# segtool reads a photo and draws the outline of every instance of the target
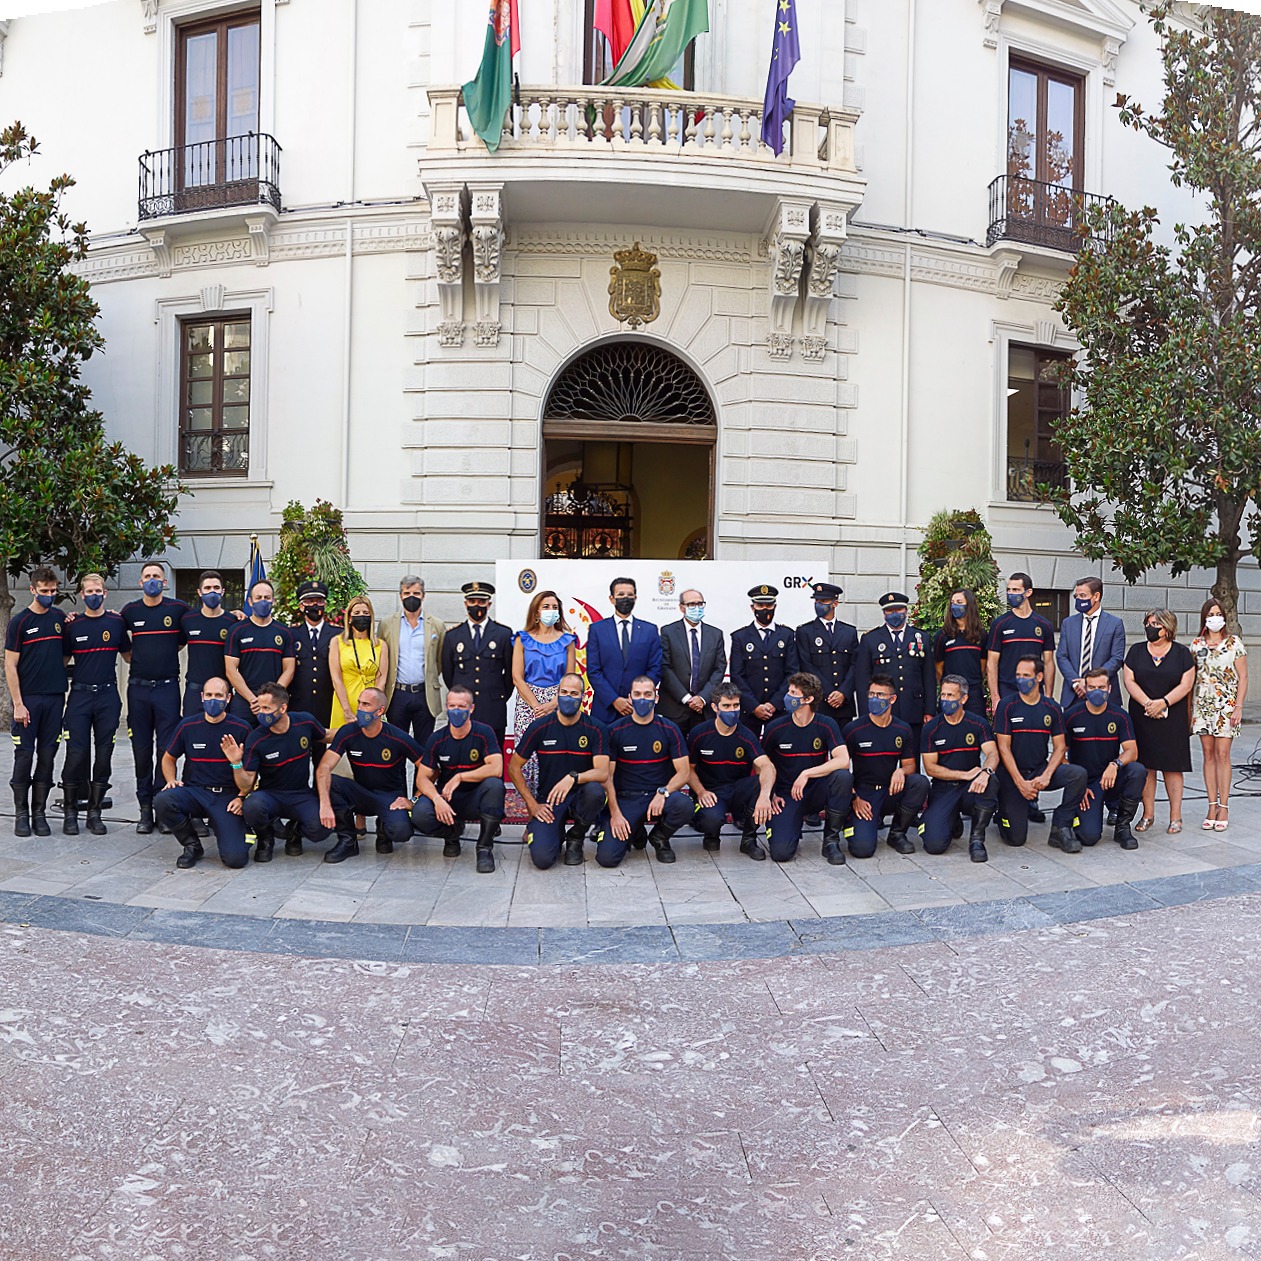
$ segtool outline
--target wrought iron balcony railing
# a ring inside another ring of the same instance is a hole
[[[249,462],[249,431],[183,431],[180,436],[180,450],[179,471],[181,475],[202,476],[242,477],[248,476]]]
[[[1064,489],[1068,487],[1069,481],[1066,464],[1061,461],[1042,461],[1020,457],[1009,456],[1007,462],[1007,501],[1043,503],[1043,497],[1037,488],[1044,485],[1054,489]]]
[[[139,217],[141,221],[208,210],[268,204],[277,211],[281,210],[280,177],[280,147],[271,135],[250,133],[158,151],[147,151],[139,158]]]
[[[989,185],[989,226],[986,241],[987,247],[1001,240],[1025,243],[1076,254],[1086,242],[1105,243],[1108,237],[1093,233],[1088,225],[1088,211],[1111,203],[1113,198],[1013,175],[1001,175]]]

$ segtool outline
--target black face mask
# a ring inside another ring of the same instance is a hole
[[[619,597],[614,600],[614,606],[617,613],[624,617],[630,616],[636,604],[636,597]]]
[[[1147,625],[1144,628],[1147,640],[1154,644],[1160,637],[1162,627]]]
[[[303,606],[303,613],[307,620],[313,623],[317,623],[323,619],[325,612],[325,604],[312,605],[308,604]]]
[[[414,596],[407,596],[402,599],[402,606],[406,612],[414,613],[420,610],[422,606],[422,598]]]
[[[489,609],[485,606],[465,606],[469,619],[475,622],[480,622],[487,618]]]
[[[352,628],[356,630],[365,632],[370,629],[372,618],[368,615],[355,615],[350,619]]]
[[[772,623],[775,613],[775,609],[754,609],[754,616],[755,620],[759,625],[768,626]]]

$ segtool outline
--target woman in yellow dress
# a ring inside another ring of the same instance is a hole
[[[374,635],[375,618],[372,603],[366,596],[358,596],[351,600],[344,613],[342,634],[329,644],[329,667],[335,695],[332,711],[331,728],[335,731],[341,726],[354,721],[359,697],[366,687],[384,688],[388,666],[388,646]]]

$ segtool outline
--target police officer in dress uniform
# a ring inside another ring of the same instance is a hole
[[[324,620],[328,593],[325,583],[309,579],[299,585],[297,596],[303,620],[290,629],[295,663],[295,671],[289,689],[294,708],[309,713],[326,726],[330,723],[334,691],[329,668],[329,645],[338,635],[337,629]]]
[[[117,661],[120,654],[130,661],[130,641],[121,614],[104,609],[105,587],[103,575],[92,573],[82,576],[79,587],[87,612],[63,627],[62,654],[73,661],[71,688],[64,721],[68,744],[63,769],[63,834],[78,835],[78,801],[86,793],[87,801],[86,827],[94,836],[107,833],[102,820],[102,805],[110,783],[114,739],[121,717],[121,701],[117,685]]]
[[[912,755],[918,759],[923,723],[932,720],[936,706],[936,676],[930,637],[920,629],[907,624],[909,598],[901,592],[888,592],[877,601],[883,613],[884,625],[865,632],[860,643],[855,672],[855,689],[859,714],[866,714],[868,690],[874,674],[886,674],[891,678],[897,695],[893,716],[910,726],[913,735]]]
[[[442,676],[448,691],[457,686],[468,688],[474,698],[478,723],[490,727],[502,750],[507,724],[507,703],[514,690],[511,673],[512,655],[512,630],[506,626],[490,619],[489,608],[496,589],[489,583],[474,581],[462,585],[467,621],[448,631],[442,645]]]
[[[855,664],[859,646],[857,628],[836,616],[839,599],[843,592],[842,587],[826,582],[817,582],[812,587],[816,618],[797,628],[796,638],[799,669],[820,679],[823,689],[818,715],[831,718],[842,727],[855,716]]]
[[[790,628],[774,622],[778,589],[771,584],[758,584],[748,591],[754,618],[752,625],[735,630],[731,635],[730,680],[741,692],[741,723],[756,735],[761,736],[765,724],[783,714],[788,678],[800,669],[795,632]]]

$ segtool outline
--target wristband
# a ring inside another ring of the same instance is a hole
[[[237,762],[235,763],[229,763],[231,769],[238,770],[243,768],[243,762]]]

